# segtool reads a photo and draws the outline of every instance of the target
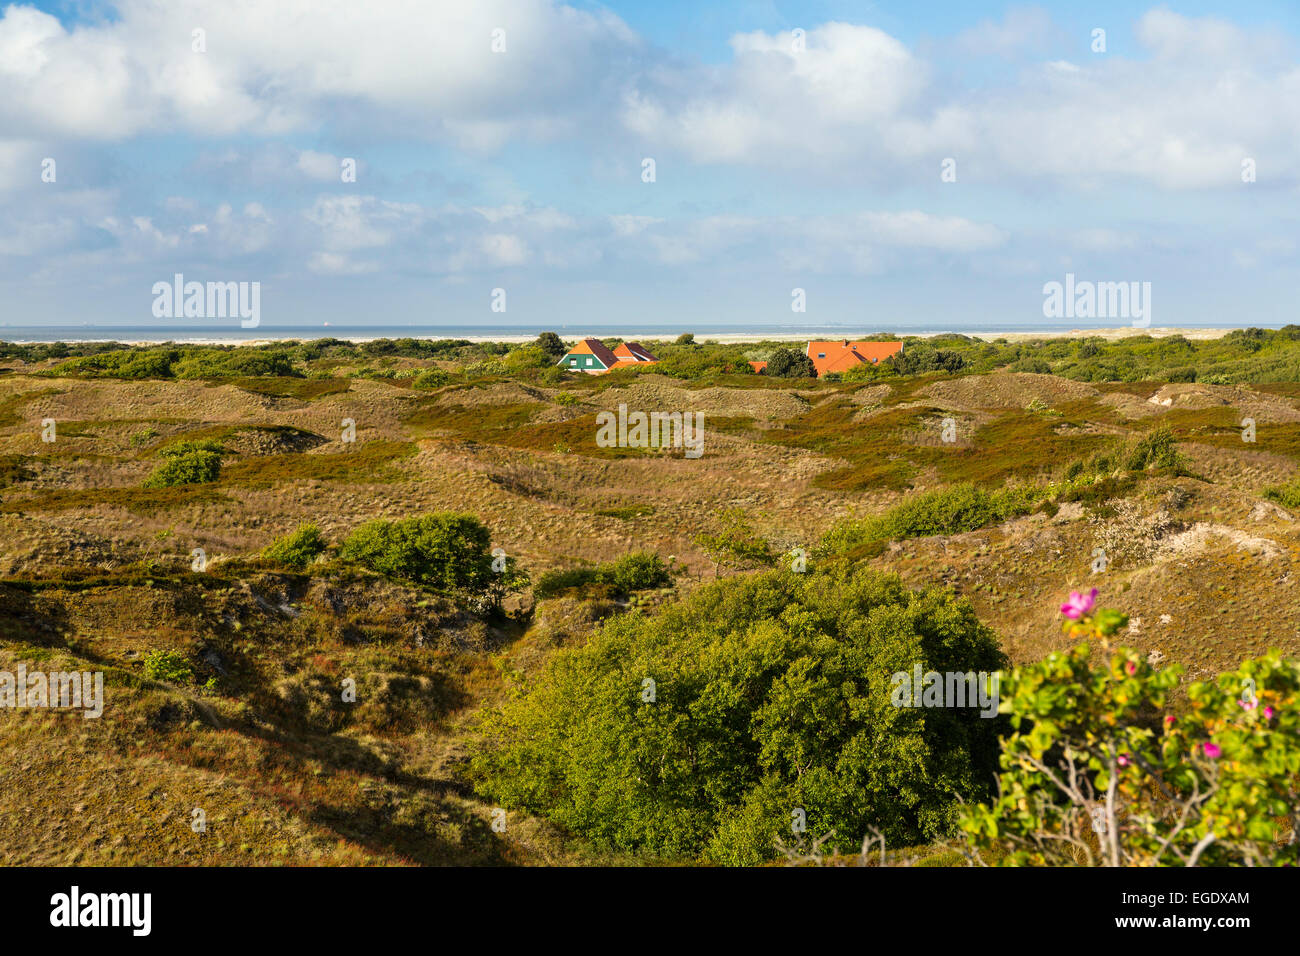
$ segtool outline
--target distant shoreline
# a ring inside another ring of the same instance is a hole
[[[8,339],[0,327],[0,341],[16,345],[105,343],[110,342],[135,347],[166,344],[209,346],[261,346],[283,342],[301,343],[327,338],[354,343],[362,343],[379,339],[406,338],[432,341],[451,338],[477,343],[526,343],[536,340],[536,334],[475,335],[435,334],[378,335],[332,334],[328,328],[312,334],[280,336],[262,339],[221,337],[126,339],[103,335],[76,337],[63,336],[50,338],[28,337]],[[1220,338],[1234,330],[1226,328],[1112,328],[1052,330],[1038,332],[944,332],[902,333],[899,337],[930,338],[953,334],[989,341],[1001,339],[1016,343],[1042,339],[1075,338],[1099,338],[1114,340],[1143,336],[1160,337],[1180,335],[1189,340],[1207,340]],[[696,334],[696,341],[723,344],[808,341],[819,336],[823,340],[835,340],[824,330],[813,330],[803,333],[728,333]],[[672,334],[631,332],[620,336],[594,336],[600,338],[618,337],[630,340],[667,341],[677,337]],[[561,339],[576,341],[582,337],[563,334]]]

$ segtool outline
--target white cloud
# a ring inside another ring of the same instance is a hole
[[[930,181],[938,158],[960,157],[966,181],[1051,180],[1068,189],[1089,189],[1114,180],[1135,180],[1171,189],[1233,185],[1243,157],[1267,157],[1270,176],[1300,183],[1300,71],[1288,42],[1268,33],[1154,8],[1135,22],[1134,32],[1146,55],[1137,61],[1114,54],[1073,62],[1051,58],[1000,82],[961,83],[967,62],[944,60],[941,72],[897,38],[874,26],[834,22],[808,28],[805,49],[795,51],[788,33],[747,32],[731,36],[732,59],[720,65],[692,62],[653,51],[612,13],[581,11],[551,0],[496,0],[431,6],[424,0],[370,0],[361,16],[349,0],[227,0],[120,0],[115,21],[72,28],[29,6],[8,6],[0,17],[0,171],[12,164],[16,141],[121,140],[148,133],[274,137],[328,131],[349,137],[426,136],[470,150],[494,150],[514,141],[606,138],[612,124],[652,155],[675,153],[700,163],[758,166],[847,179]],[[338,175],[338,155],[269,145],[204,159],[201,167],[242,182],[296,177],[325,183]],[[1055,31],[1045,12],[1015,7],[1000,21],[985,21],[957,36],[949,47],[1004,56],[1048,48]],[[205,29],[207,53],[191,50],[191,30]],[[492,53],[491,35],[505,30],[506,52]]]
[[[341,174],[340,158],[331,154],[320,153],[310,150],[304,150],[299,154],[296,164],[296,168],[309,178],[318,181],[339,181]]]
[[[339,196],[321,196],[305,214],[305,218],[318,229],[319,240],[328,248],[334,250],[352,250],[390,245],[398,233],[410,230],[417,223],[419,207],[413,204],[403,204],[384,201],[372,196],[343,195]]]
[[[335,253],[325,252],[315,252],[309,260],[307,266],[312,273],[319,275],[344,276],[366,274],[378,271],[379,267],[376,263],[355,261],[347,256]]]
[[[1034,7],[1018,7],[1008,11],[1001,22],[985,20],[958,35],[954,45],[968,54],[1007,57],[1026,50],[1040,49],[1046,45],[1052,30],[1050,17],[1043,9]]]
[[[526,243],[517,235],[501,233],[495,233],[483,237],[480,241],[480,248],[491,263],[504,266],[523,265],[529,259],[529,251]]]
[[[0,20],[0,126],[13,135],[62,135],[112,140],[150,131],[184,130],[198,137],[242,133],[276,135],[317,128],[331,114],[360,127],[388,124],[477,148],[495,148],[514,136],[552,137],[573,130],[602,88],[589,82],[591,65],[627,59],[641,47],[637,38],[613,14],[581,12],[546,0],[488,0],[430,5],[426,0],[371,0],[362,11],[350,0],[222,0],[120,0],[115,22],[67,30],[56,18],[29,7],[9,6]],[[492,53],[491,32],[505,29],[506,53]],[[192,50],[192,30],[204,29],[206,53]]]
[[[932,81],[930,67],[893,38],[873,28],[833,23],[808,31],[806,51],[792,51],[787,35],[743,34],[733,38],[734,59],[724,66],[661,74],[625,98],[623,120],[653,154],[655,147],[680,151],[696,162],[770,167],[855,178],[930,180],[941,157],[971,157],[963,166],[966,181],[1014,183],[1029,178],[1046,178],[1067,189],[1089,190],[1109,181],[1138,181],[1175,189],[1237,186],[1243,157],[1271,156],[1271,174],[1293,184],[1300,178],[1300,69],[1275,38],[1247,32],[1218,20],[1188,18],[1158,9],[1139,20],[1135,34],[1151,55],[1140,62],[1109,54],[1078,64],[1048,60],[1002,85],[979,84],[965,91]],[[962,41],[1009,49],[1048,29],[1038,14],[979,26]]]

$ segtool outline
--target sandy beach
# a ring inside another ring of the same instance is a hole
[[[1224,328],[1157,328],[1110,327],[1087,329],[1053,330],[1037,332],[1005,332],[993,331],[960,333],[972,338],[988,341],[1002,339],[1011,342],[1064,338],[1099,338],[1114,340],[1143,336],[1160,337],[1180,335],[1190,340],[1206,340],[1220,338],[1232,330]],[[318,333],[251,339],[215,336],[177,340],[178,344],[226,346],[230,345],[259,346],[282,342],[305,342],[325,338],[333,338],[356,343],[371,341],[391,336],[365,336],[353,334],[333,334],[327,328]],[[696,334],[696,341],[723,344],[747,344],[765,342],[797,342],[810,340],[814,334],[789,332],[756,334],[742,333]],[[52,342],[117,342],[130,346],[146,346],[162,344],[166,339],[133,339],[101,334],[95,336],[44,338],[29,335],[9,340],[17,344],[32,344]],[[478,343],[496,342],[513,344],[531,342],[537,337],[531,334],[499,335],[412,334],[401,337],[429,340],[452,338]],[[634,330],[616,336],[627,340],[666,341],[676,337],[655,333],[641,333]],[[946,333],[904,333],[902,337],[931,338]],[[582,336],[565,333],[561,337],[567,341],[575,341]],[[824,331],[818,331],[816,337],[831,340]],[[0,341],[7,340],[0,329]],[[865,336],[871,333],[852,333]]]

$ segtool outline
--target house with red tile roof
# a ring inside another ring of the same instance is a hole
[[[618,368],[657,363],[657,358],[638,342],[623,342],[612,351],[597,338],[584,338],[574,346],[558,361],[557,365],[571,371],[579,371],[589,374],[604,374]]]
[[[895,354],[902,354],[903,342],[840,341],[812,341],[808,343],[806,354],[813,363],[818,377],[831,372],[842,373],[860,364],[877,364]]]
[[[659,360],[638,342],[624,342],[613,350],[614,356],[618,359],[619,365],[630,364],[655,364]]]

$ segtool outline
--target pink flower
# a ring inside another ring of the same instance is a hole
[[[1130,675],[1135,674],[1137,667],[1134,661],[1128,661],[1125,666],[1126,672]]]
[[[1203,744],[1203,751],[1206,757],[1213,759],[1218,759],[1222,754],[1221,748],[1215,744],[1207,742],[1208,743]]]
[[[1265,719],[1271,719],[1274,715],[1274,709],[1270,706],[1266,706],[1263,712]]]
[[[1172,725],[1175,721],[1174,715],[1166,715],[1164,719],[1165,724],[1168,726]]]
[[[1239,700],[1239,704],[1247,711],[1254,710],[1257,706],[1257,701],[1253,699],[1249,700]]]
[[[1095,606],[1098,589],[1093,587],[1087,595],[1082,594],[1076,591],[1072,591],[1068,600],[1061,607],[1061,613],[1072,620],[1076,620],[1091,613]]]
[[[1119,754],[1117,760],[1118,764],[1122,767],[1128,766],[1130,763],[1130,757],[1126,754]]]

